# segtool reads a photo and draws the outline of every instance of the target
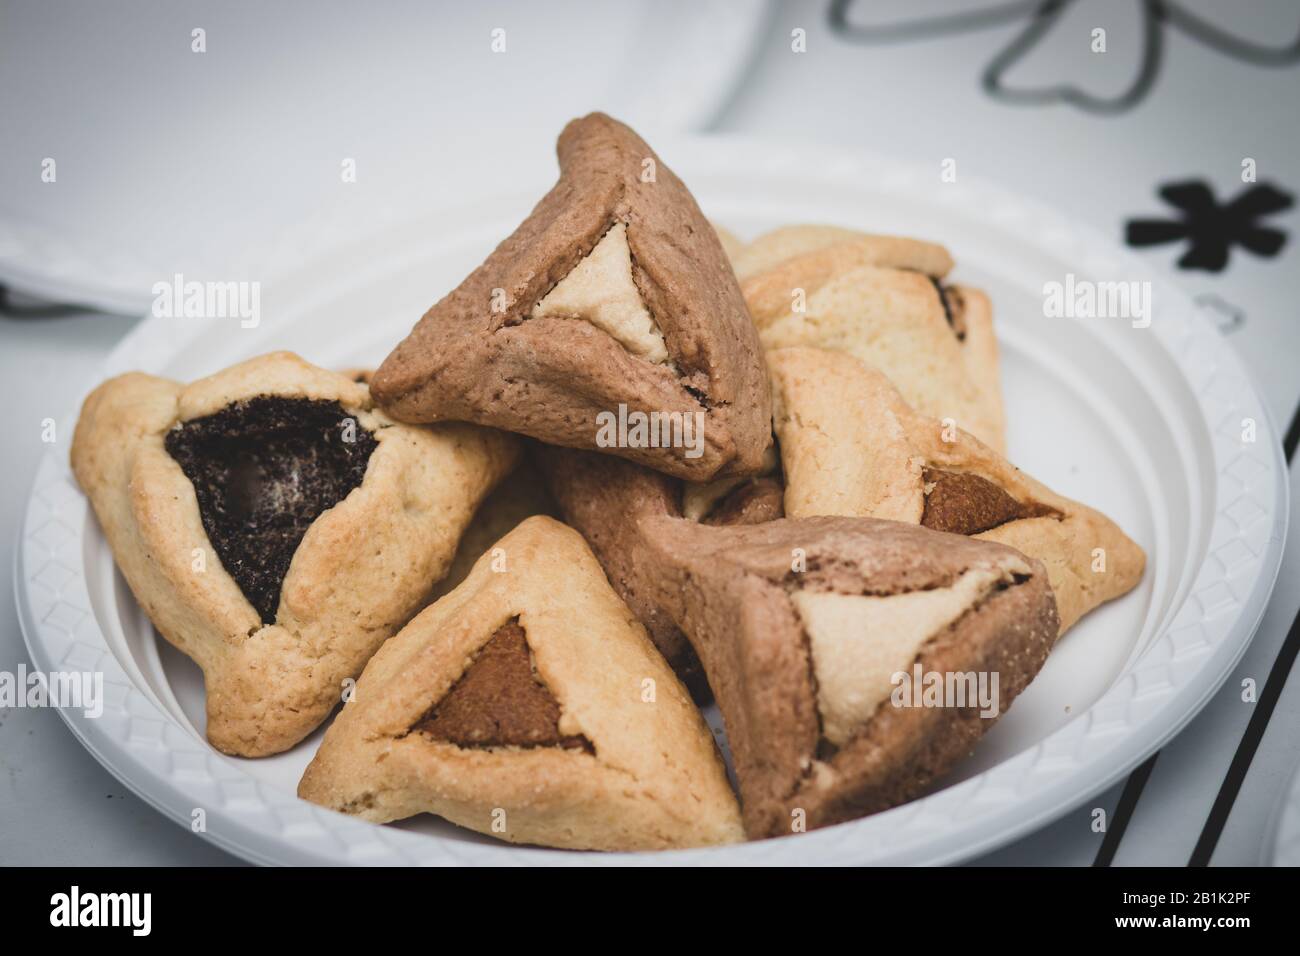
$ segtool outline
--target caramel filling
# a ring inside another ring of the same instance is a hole
[[[467,749],[505,746],[534,747],[556,746],[594,753],[591,743],[582,735],[562,735],[559,729],[560,705],[536,673],[523,627],[515,619],[499,628],[479,651],[471,665],[447,693],[411,729]]]
[[[687,519],[710,525],[746,525],[763,523],[784,517],[784,483],[778,449],[775,440],[766,450],[760,473],[751,477],[727,477],[704,483],[685,483],[683,487],[682,514]]]
[[[214,414],[177,425],[165,436],[165,447],[194,487],[203,526],[221,563],[266,624],[274,623],[283,581],[299,543],[317,517],[343,499],[362,482],[377,439],[336,402],[262,395],[232,404]]]
[[[926,495],[921,525],[929,529],[965,535],[979,534],[1015,520],[1046,516],[1059,517],[1059,511],[1035,502],[1021,503],[999,486],[977,475],[952,472],[926,467],[923,473]]]
[[[722,496],[702,519],[704,525],[745,525],[765,523],[784,516],[783,503],[784,489],[780,480],[774,477],[758,477],[741,483]]]

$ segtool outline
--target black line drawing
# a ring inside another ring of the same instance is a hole
[[[1094,114],[1117,114],[1129,110],[1145,99],[1159,74],[1163,52],[1164,29],[1167,24],[1226,56],[1257,66],[1287,66],[1300,62],[1300,23],[1293,38],[1278,46],[1263,45],[1237,36],[1180,6],[1175,0],[1132,0],[1140,5],[1143,36],[1141,64],[1136,77],[1126,90],[1114,97],[1097,97],[1069,83],[1038,89],[1016,89],[1005,86],[1004,75],[1048,33],[1070,6],[1089,0],[1010,0],[943,15],[874,25],[853,24],[848,15],[856,0],[832,0],[829,13],[831,31],[847,41],[880,44],[921,40],[1024,22],[1019,32],[985,67],[981,81],[984,89],[992,98],[1014,105],[1045,105],[1064,103]],[[1240,16],[1240,7],[1225,4],[1225,16]]]
[[[1129,246],[1142,247],[1186,240],[1189,246],[1176,265],[1182,269],[1221,272],[1227,265],[1231,248],[1237,245],[1253,254],[1269,258],[1276,256],[1286,243],[1287,235],[1283,230],[1258,223],[1258,219],[1290,208],[1294,203],[1293,196],[1269,184],[1261,183],[1250,187],[1225,204],[1218,204],[1209,185],[1199,179],[1166,184],[1158,189],[1158,195],[1180,212],[1174,219],[1138,218],[1126,222],[1125,240]]]

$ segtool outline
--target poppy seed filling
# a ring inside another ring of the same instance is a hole
[[[166,435],[165,447],[194,487],[202,523],[220,562],[266,624],[274,623],[282,585],[297,547],[313,522],[362,483],[370,456],[378,444],[374,436],[337,402],[272,396],[261,396],[232,404],[211,415],[174,426]]]

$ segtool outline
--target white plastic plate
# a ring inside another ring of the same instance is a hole
[[[1261,617],[1279,566],[1286,521],[1285,468],[1275,430],[1241,363],[1183,292],[1147,273],[1140,262],[1069,220],[985,183],[940,183],[937,171],[823,148],[721,139],[662,144],[660,153],[690,185],[710,217],[747,237],[781,223],[820,221],[936,239],[952,248],[961,280],[983,287],[992,295],[1001,346],[1011,459],[1051,487],[1107,512],[1148,551],[1148,571],[1136,591],[1086,617],[1058,646],[1037,679],[943,786],[908,805],[848,824],[778,840],[653,855],[602,855],[511,847],[429,817],[378,827],[314,807],[295,798],[296,781],[319,744],[320,732],[286,754],[258,761],[224,757],[204,743],[202,683],[197,668],[158,638],[129,593],[59,448],[40,467],[24,524],[17,568],[18,603],[27,644],[38,669],[103,670],[108,699],[101,718],[60,711],[87,748],[136,793],[188,827],[196,807],[206,812],[206,838],[250,860],[283,863],[941,863],[971,857],[1038,827],[1105,788],[1173,736],[1213,694],[1245,649]],[[465,181],[463,205],[426,209],[411,221],[263,287],[261,326],[249,330],[230,320],[145,319],[112,354],[102,377],[137,368],[187,381],[268,349],[289,348],[326,367],[377,362],[427,307],[460,280],[526,213],[554,176],[551,170],[530,168],[505,181]],[[1152,281],[1153,322],[1136,329],[1129,320],[1045,318],[1042,286],[1070,273],[1081,279]]]

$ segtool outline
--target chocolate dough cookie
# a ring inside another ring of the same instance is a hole
[[[745,827],[751,838],[777,836],[864,816],[914,799],[964,755],[1036,674],[1048,655],[1058,628],[1056,608],[1043,564],[1008,547],[895,522],[845,518],[784,519],[753,526],[718,528],[667,517],[642,519],[653,601],[686,633],[699,655],[721,709],[740,786]],[[920,673],[985,680],[989,701],[941,698],[937,704],[897,696],[898,674],[911,676],[919,665]]]
[[[631,129],[601,113],[570,122],[558,140],[560,179],[529,216],[461,285],[431,308],[376,372],[372,385],[377,402],[392,416],[406,422],[465,420],[524,434],[554,445],[597,450],[693,481],[756,471],[770,437],[770,398],[757,336],[719,238],[684,185]],[[606,415],[633,424],[611,435]],[[650,426],[637,431],[638,415]]]

